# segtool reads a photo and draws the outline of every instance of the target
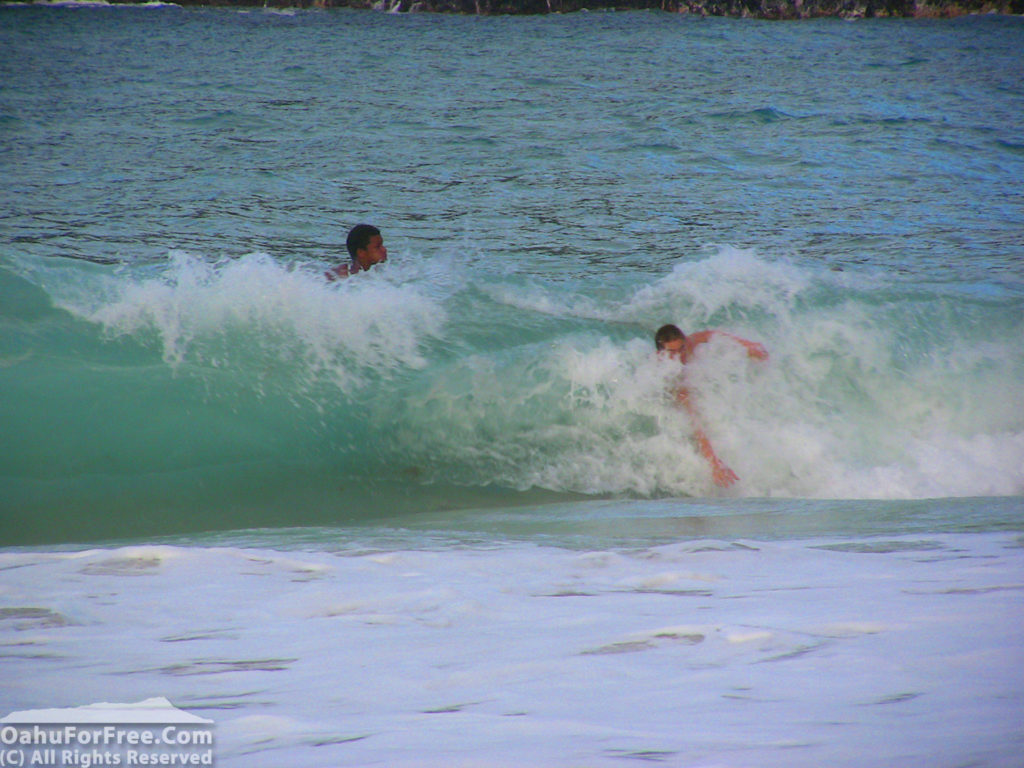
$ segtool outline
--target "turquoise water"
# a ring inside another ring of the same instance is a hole
[[[411,541],[437,531],[575,541],[597,530],[605,540],[670,539],[681,531],[768,536],[1020,528],[1024,482],[1024,22],[1016,18],[780,24],[642,13],[586,13],[538,18],[471,18],[367,13],[159,8],[0,8],[0,543],[12,545],[166,536],[200,542],[204,533],[256,528],[283,547],[353,525],[411,530]],[[664,397],[675,373],[652,357],[650,337],[663,322],[723,329],[766,344],[772,358],[755,365],[729,344],[715,345],[692,371],[716,449],[742,479],[733,490],[717,489],[692,442],[692,425]],[[391,255],[387,265],[340,284],[325,284],[321,272],[342,257],[347,228],[365,219],[381,226]]]

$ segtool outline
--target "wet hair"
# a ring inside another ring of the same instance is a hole
[[[346,241],[346,247],[351,258],[355,260],[357,251],[367,247],[372,237],[380,235],[379,229],[374,226],[366,224],[358,224],[349,231]]]
[[[666,324],[657,330],[654,337],[655,345],[657,350],[662,350],[667,342],[681,339],[685,340],[685,335],[675,324]]]

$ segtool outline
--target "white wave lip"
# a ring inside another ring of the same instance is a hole
[[[1024,317],[1004,307],[860,273],[830,272],[726,246],[702,259],[682,262],[658,279],[635,275],[628,284],[594,286],[592,281],[548,286],[527,275],[461,269],[456,262],[411,257],[329,285],[319,270],[257,254],[214,263],[180,252],[156,267],[89,273],[51,282],[58,304],[102,327],[106,334],[156,346],[174,373],[185,369],[219,387],[215,374],[230,371],[240,389],[306,395],[319,412],[340,414],[333,424],[364,412],[386,460],[416,466],[418,477],[437,482],[643,497],[721,495],[694,443],[688,414],[672,406],[673,371],[655,359],[651,337],[658,325],[673,321],[687,332],[712,327],[763,343],[771,355],[767,362],[748,360],[741,346],[723,340],[705,344],[688,367],[688,384],[716,453],[741,479],[728,494],[745,497],[898,499],[1024,494]]]
[[[174,251],[157,275],[131,274],[110,275],[83,295],[62,297],[61,304],[72,312],[100,325],[110,337],[155,337],[161,347],[164,361],[175,368],[187,363],[216,367],[239,367],[257,356],[273,364],[290,364],[298,377],[311,381],[327,379],[344,391],[364,381],[366,369],[385,373],[402,367],[421,368],[427,365],[420,348],[424,340],[440,335],[448,317],[442,306],[418,287],[380,278],[384,267],[368,275],[330,285],[320,273],[280,263],[268,255],[257,253],[213,263],[191,254]]]

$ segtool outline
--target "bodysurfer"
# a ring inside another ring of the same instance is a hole
[[[730,339],[745,347],[750,358],[765,361],[769,356],[764,346],[721,331],[703,330],[686,336],[676,325],[668,324],[658,329],[654,338],[658,353],[678,360],[684,366],[691,360],[697,348],[717,336]],[[676,391],[676,402],[683,407],[691,418],[694,428],[694,435],[700,452],[711,465],[713,480],[717,486],[726,487],[733,485],[739,479],[734,471],[717,457],[703,428],[699,413],[691,399],[688,389],[683,385]]]
[[[350,258],[350,262],[340,264],[324,273],[329,282],[348,277],[353,274],[368,270],[374,265],[387,260],[387,251],[383,244],[383,239],[379,229],[374,226],[366,224],[359,224],[352,228],[347,235],[346,245]]]

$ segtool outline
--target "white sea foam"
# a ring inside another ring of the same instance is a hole
[[[839,356],[834,342],[818,341],[818,351],[792,348],[793,341],[770,346],[771,358],[765,363],[749,360],[742,347],[725,339],[709,344],[689,367],[688,382],[716,453],[742,478],[732,494],[829,498],[916,498],[981,495],[1017,495],[1024,490],[1024,432],[1013,428],[1012,390],[972,421],[951,413],[945,400],[971,384],[954,375],[930,376],[931,364],[921,371],[893,371],[881,332],[869,327]],[[517,487],[533,486],[590,493],[705,495],[715,492],[706,463],[692,442],[694,423],[665,395],[677,386],[677,369],[655,359],[646,340],[623,344],[580,336],[534,350],[524,358],[478,357],[432,373],[432,387],[406,401],[404,417],[445,456],[485,477]],[[405,444],[408,451],[417,453],[417,444]]]
[[[183,252],[174,252],[160,274],[144,277],[127,273],[105,278],[103,289],[63,299],[64,306],[103,326],[112,337],[156,334],[166,362],[176,367],[186,362],[207,366],[245,366],[254,354],[269,360],[269,364],[294,364],[299,375],[328,378],[344,390],[362,381],[366,368],[383,374],[398,367],[420,368],[426,364],[419,347],[423,340],[437,335],[447,319],[442,307],[415,287],[388,282],[377,273],[331,284],[318,271],[287,267],[262,253],[214,263]]]
[[[772,326],[792,316],[797,298],[806,294],[815,285],[811,273],[787,262],[766,260],[753,250],[722,246],[703,259],[680,261],[667,275],[636,291],[625,310],[638,319],[658,317],[677,324],[687,332],[705,327],[710,322],[739,323],[735,330],[740,333],[746,330],[743,317],[756,314],[761,318],[772,318]]]
[[[1016,336],[979,337],[974,328],[952,320],[942,299],[918,295],[910,302],[870,275],[821,272],[761,258],[753,252],[724,247],[703,260],[684,262],[621,304],[572,294],[556,297],[554,289],[502,287],[502,300],[524,310],[614,321],[630,318],[651,330],[669,320],[689,331],[712,326],[764,343],[772,356],[766,364],[749,361],[742,346],[723,340],[704,346],[686,375],[716,452],[742,477],[734,492],[741,495],[834,498],[921,498],[941,496],[1014,495],[1024,492],[1024,421],[1024,389],[1019,385],[1024,356]],[[505,482],[595,493],[620,492],[704,495],[714,491],[706,465],[691,441],[693,426],[685,415],[666,406],[665,391],[673,386],[671,377],[651,363],[650,337],[627,343],[581,335],[536,351],[552,380],[566,379],[565,409],[544,414],[555,424],[541,437],[539,428],[519,433],[520,440],[536,439],[530,452],[519,451]],[[500,379],[503,391],[516,390],[517,368],[492,366],[493,383],[478,369],[474,394],[479,398]],[[502,400],[509,411],[520,407],[514,396]],[[500,442],[490,450],[501,455]]]
[[[931,535],[926,545],[906,535],[885,541],[687,542],[640,550],[575,552],[539,546],[448,547],[439,551],[387,550],[365,555],[257,550],[160,548],[163,566],[132,580],[104,566],[137,558],[137,549],[63,553],[0,553],[6,589],[0,597],[0,643],[7,653],[4,705],[10,710],[76,707],[96,701],[164,696],[181,711],[214,721],[219,766],[273,762],[291,765],[621,765],[623,758],[658,758],[678,765],[859,766],[868,751],[877,764],[934,765],[937,761],[1012,766],[1019,754],[1019,711],[1024,698],[1021,658],[1024,630],[1016,605],[1024,582],[1024,551],[1010,534]],[[77,603],[89,620],[60,623],[53,618]]]

